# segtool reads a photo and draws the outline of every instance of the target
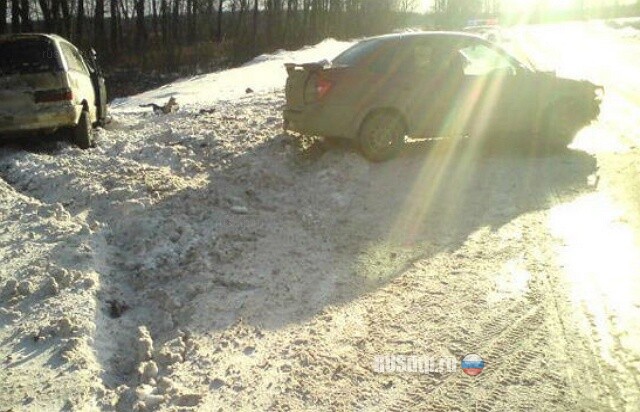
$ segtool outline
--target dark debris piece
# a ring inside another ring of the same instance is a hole
[[[109,300],[105,303],[109,304],[109,314],[111,318],[118,318],[122,316],[122,314],[130,308],[125,302],[121,302],[117,300],[113,299],[114,300]]]

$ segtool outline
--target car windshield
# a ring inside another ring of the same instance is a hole
[[[485,75],[495,71],[505,71],[515,74],[514,61],[496,49],[484,44],[477,44],[472,46],[461,49],[460,52],[465,58],[467,62],[465,70],[465,74],[470,75]]]
[[[504,52],[508,54],[514,59],[521,65],[531,71],[538,71],[539,69],[537,65],[533,63],[529,55],[524,52],[523,50],[519,49],[512,49],[506,50],[501,48]]]
[[[495,59],[494,64],[500,64],[505,65],[501,62],[504,60],[510,60],[509,66],[514,64],[530,71],[536,71],[537,69],[535,65],[531,61],[528,55],[521,49],[510,47],[508,49],[494,44],[490,46],[486,45],[480,49],[492,49],[493,52],[485,53],[486,56],[493,56]],[[462,53],[468,58],[472,59],[473,56]]]
[[[55,71],[61,70],[59,61],[56,50],[51,42],[46,39],[22,39],[18,40],[0,41],[0,76],[5,76],[19,74],[31,74]]]
[[[500,53],[505,56],[507,56],[519,65],[531,71],[536,71],[538,70],[537,66],[533,63],[529,54],[525,51],[523,47],[512,44],[505,44],[497,45],[495,44],[491,47]]]

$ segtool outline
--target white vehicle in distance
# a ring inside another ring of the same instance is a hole
[[[86,59],[75,46],[60,36],[47,34],[28,33],[0,36],[0,135],[10,137],[28,133],[40,133],[44,135],[59,131],[66,131],[73,142],[82,149],[94,146],[92,127],[104,124],[107,114],[107,98],[104,78],[96,63],[94,50]]]
[[[496,25],[475,25],[473,26],[468,26],[463,28],[464,32],[470,33],[478,35],[491,42],[501,42],[502,38],[500,27]]]

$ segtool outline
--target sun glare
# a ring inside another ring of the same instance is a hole
[[[504,0],[503,5],[505,10],[525,12],[530,11],[534,9],[544,1],[542,0]],[[554,0],[552,1],[547,1],[545,5],[547,7],[558,10],[567,9],[577,5],[577,0]],[[434,0],[422,0],[423,11],[431,11],[434,4]]]
[[[524,10],[529,9],[535,7],[538,2],[538,0],[510,0],[509,5],[513,8],[520,10]]]
[[[546,0],[503,0],[503,10],[513,12],[523,12],[521,13],[531,12],[536,9],[536,6],[543,5],[547,8],[554,10],[562,10],[569,9],[578,5],[578,0],[556,0],[550,1]],[[429,12],[433,10],[434,0],[423,0],[417,4],[422,4],[422,12]]]
[[[540,0],[510,0],[505,3],[505,7],[513,9],[517,11],[527,11],[535,8],[543,2]],[[551,2],[546,2],[545,6],[554,9],[565,9],[570,8],[576,5],[576,0],[555,0]]]

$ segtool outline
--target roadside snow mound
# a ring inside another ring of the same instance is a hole
[[[246,95],[247,88],[251,88],[255,92],[265,92],[283,89],[286,79],[286,72],[282,64],[289,62],[307,62],[333,58],[353,44],[332,39],[327,39],[314,46],[309,46],[297,51],[287,51],[281,50],[273,54],[259,56],[243,66],[238,68],[187,78],[129,98],[117,99],[112,103],[112,113],[139,112],[144,110],[139,107],[140,104],[155,103],[163,103],[170,97],[175,97],[183,108],[187,110],[197,107],[210,106],[220,101],[237,99]]]

